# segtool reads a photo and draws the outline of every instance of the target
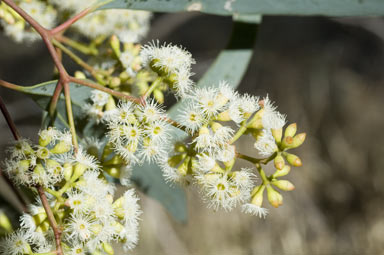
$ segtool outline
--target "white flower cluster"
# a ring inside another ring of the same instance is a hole
[[[33,186],[38,184],[46,187],[50,187],[59,182],[64,178],[64,168],[65,160],[72,156],[72,136],[68,133],[62,133],[53,128],[50,128],[39,132],[39,145],[33,145],[29,140],[25,139],[18,140],[9,150],[10,157],[4,162],[4,170],[15,183],[20,185]],[[71,158],[70,160],[75,160]]]
[[[107,123],[109,129],[108,136],[110,141],[113,145],[115,150],[129,165],[138,163],[140,164],[146,161],[149,162],[162,162],[165,158],[167,156],[169,144],[169,133],[170,125],[165,121],[166,115],[163,109],[153,100],[147,100],[144,105],[137,105],[131,102],[121,102],[113,113],[110,114]]]
[[[108,94],[104,92],[97,90],[92,90],[91,93],[90,99],[90,103],[85,104],[82,108],[85,114],[98,122],[101,121],[105,121],[108,117],[109,114],[113,112],[113,110],[115,107],[115,103],[111,95]]]
[[[176,96],[183,98],[190,92],[194,83],[190,78],[193,74],[191,71],[191,65],[196,63],[195,61],[190,53],[182,48],[171,44],[166,44],[160,45],[158,41],[154,41],[144,46],[143,45],[140,55],[144,66],[147,66],[160,75],[164,77],[165,81],[169,84],[171,89],[175,92]]]
[[[3,2],[0,6],[0,22],[4,29],[5,34],[13,38],[16,42],[29,41],[34,41],[39,39],[40,37],[19,15],[14,12]],[[35,0],[30,0],[26,1],[20,0],[15,2],[40,24],[44,27],[49,29],[55,26],[57,17],[57,13],[55,9],[51,6],[46,5],[45,1]]]
[[[10,151],[11,158],[6,160],[7,172],[16,183],[30,186],[38,184],[48,190],[47,197],[62,231],[61,239],[65,250],[65,254],[82,254],[107,252],[111,242],[122,242],[126,251],[134,248],[138,240],[138,222],[141,211],[138,204],[138,198],[133,189],[126,191],[124,195],[114,201],[114,185],[106,182],[100,172],[100,168],[94,157],[87,154],[81,149],[75,154],[72,149],[70,134],[60,132],[52,128],[39,131],[39,146],[34,146],[28,141],[23,139],[17,142]],[[29,212],[22,215],[20,219],[20,228],[5,238],[0,244],[0,254],[16,255],[51,252],[56,249],[54,235],[49,223],[47,214],[39,200],[36,204],[30,206]]]
[[[137,11],[120,9],[113,9],[111,10],[102,10],[91,13],[74,24],[74,26],[79,32],[92,39],[101,36],[110,36],[114,34],[117,35],[121,42],[128,43],[138,43],[148,32],[150,24],[151,13],[146,11]],[[75,1],[79,3],[83,1]],[[61,3],[63,1],[57,1]]]

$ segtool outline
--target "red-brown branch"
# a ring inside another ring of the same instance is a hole
[[[85,9],[71,18],[66,21],[60,25],[50,30],[51,35],[53,36],[58,34],[62,32],[68,28],[74,23],[92,11],[92,8],[90,7]]]

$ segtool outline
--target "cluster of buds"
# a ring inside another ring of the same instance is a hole
[[[138,240],[138,220],[141,213],[138,203],[138,199],[133,189],[128,190],[119,198],[114,201],[114,185],[106,181],[95,158],[80,149],[76,154],[71,146],[71,134],[60,132],[53,128],[39,131],[39,145],[35,146],[25,139],[20,140],[9,150],[10,158],[5,161],[7,172],[16,183],[29,186],[32,190],[37,185],[41,185],[46,193],[52,211],[62,233],[61,238],[65,254],[84,254],[90,253],[113,254],[112,242],[122,242],[126,251],[134,248]],[[49,223],[49,216],[38,198],[36,203],[30,206],[28,212],[23,214],[20,219],[20,228],[10,234],[1,242],[0,247],[1,254],[19,255],[24,254],[47,253],[55,251],[55,237]]]

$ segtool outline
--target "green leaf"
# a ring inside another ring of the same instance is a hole
[[[111,8],[123,8],[154,11],[160,12],[201,11],[199,12],[222,15],[246,15],[250,14],[283,15],[314,15],[337,16],[358,16],[377,15],[382,16],[384,13],[384,0],[114,0],[100,8],[104,9]]]

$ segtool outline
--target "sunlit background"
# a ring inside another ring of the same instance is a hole
[[[196,190],[187,187],[188,221],[184,223],[176,222],[157,201],[141,195],[141,203],[143,211],[139,245],[131,254],[203,255],[208,254],[234,255],[263,254],[384,254],[384,73],[384,20],[379,18],[328,19],[319,17],[265,17],[259,33],[252,62],[240,87],[240,91],[262,96],[269,95],[277,104],[280,112],[287,114],[289,123],[298,122],[299,132],[307,132],[307,139],[304,145],[297,150],[304,164],[302,168],[294,168],[288,177],[296,186],[295,191],[283,193],[284,205],[277,209],[267,205],[270,213],[265,220],[243,214],[238,210],[229,213],[212,211],[205,206]],[[156,15],[153,21],[152,30],[146,41],[156,39],[183,45],[191,52],[198,62],[193,69],[196,81],[203,74],[229,39],[232,23],[230,18],[191,13]],[[43,44],[19,45],[2,35],[0,39],[0,77],[17,84],[30,85],[51,79],[53,65]],[[40,111],[32,100],[15,92],[0,88],[0,92],[23,136],[34,138],[40,124]],[[3,155],[4,148],[12,139],[4,120],[0,118],[1,150]],[[256,155],[252,144],[245,139],[240,141],[238,150],[249,155]],[[4,184],[0,184],[2,192],[9,201],[14,201]],[[77,68],[68,60],[66,66]],[[237,166],[252,167],[246,162]],[[121,250],[115,254],[124,254]]]

